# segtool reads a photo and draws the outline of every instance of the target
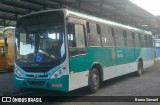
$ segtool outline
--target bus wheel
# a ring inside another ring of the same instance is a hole
[[[90,93],[94,93],[98,91],[100,84],[100,79],[98,70],[95,68],[93,68],[90,73],[89,80],[89,87]]]
[[[143,66],[141,61],[139,61],[138,64],[138,71],[136,73],[137,78],[138,77],[142,75]]]

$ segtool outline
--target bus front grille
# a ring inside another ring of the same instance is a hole
[[[43,81],[28,81],[28,84],[34,86],[44,86],[45,84],[45,82]]]

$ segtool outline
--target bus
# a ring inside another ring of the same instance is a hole
[[[88,88],[91,93],[95,93],[99,89],[101,81],[103,81],[134,72],[136,76],[140,76],[145,68],[152,66],[154,63],[154,53],[152,37],[152,33],[148,31],[143,30],[111,21],[101,18],[82,13],[68,9],[57,9],[53,10],[41,11],[40,12],[28,14],[18,19],[16,27],[15,38],[15,49],[16,53],[15,60],[15,67],[14,78],[16,86],[20,88],[34,88],[54,90],[67,92],[83,87],[88,86]]]
[[[5,54],[4,51],[5,53],[4,48],[5,44],[3,40],[0,40],[0,71],[4,70],[6,67],[6,59]]]
[[[15,34],[14,30],[16,29],[13,28],[7,27],[3,29],[1,30],[3,30],[0,38],[0,53],[1,51],[0,58],[0,70],[13,70],[14,68],[14,61],[15,57],[14,59],[15,54],[14,51],[15,53],[14,48],[15,50],[14,45],[14,32]]]

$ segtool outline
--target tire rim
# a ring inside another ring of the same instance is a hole
[[[91,81],[91,86],[95,89],[97,89],[99,84],[98,81],[99,81],[98,74],[96,71],[94,73],[93,71],[91,78],[92,76]]]

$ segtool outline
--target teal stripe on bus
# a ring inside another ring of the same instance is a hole
[[[86,54],[73,57],[71,57],[69,61],[70,63],[70,71],[79,72],[81,72],[90,69],[94,62],[96,62],[100,63],[102,67],[108,67],[118,65],[134,62],[135,62],[140,58],[144,59],[145,60],[153,59],[153,48],[101,48],[95,47],[97,48],[92,47],[90,48],[88,48],[88,52]]]

